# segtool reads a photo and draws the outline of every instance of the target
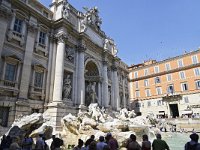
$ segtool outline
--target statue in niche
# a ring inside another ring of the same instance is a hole
[[[86,92],[86,105],[89,106],[89,104],[93,103],[97,103],[97,95],[95,90],[96,88],[95,89],[96,85],[96,82],[90,83],[92,82],[90,82],[87,87]]]
[[[63,99],[70,100],[71,100],[71,92],[72,88],[71,81],[71,76],[69,75],[68,74],[64,80],[63,85]]]
[[[67,0],[64,0],[63,4],[62,13],[62,17],[66,19],[70,18],[69,17],[69,15],[70,9],[69,4]]]

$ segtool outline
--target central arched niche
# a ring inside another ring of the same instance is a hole
[[[99,71],[97,65],[92,61],[88,61],[85,67],[85,105],[88,106],[92,103],[97,103],[98,101],[99,94],[98,91],[99,91],[98,89],[98,85],[100,81]]]

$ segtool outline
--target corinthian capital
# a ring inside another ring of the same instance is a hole
[[[65,43],[65,41],[66,41],[68,36],[67,35],[66,33],[62,32],[57,34],[56,33],[55,38],[56,38],[58,43]]]

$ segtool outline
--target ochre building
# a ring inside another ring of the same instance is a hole
[[[46,109],[53,118],[52,126],[59,127],[61,118],[65,115],[69,113],[75,114],[81,110],[87,110],[87,106],[92,103],[97,103],[105,109],[118,110],[129,106],[128,75],[128,67],[117,55],[118,51],[114,40],[108,37],[101,29],[102,20],[99,15],[98,7],[85,9],[84,12],[77,11],[67,0],[53,0],[49,9],[36,0],[0,0],[0,126],[10,126],[13,121],[21,116],[28,115],[34,112],[44,112]]]
[[[200,109],[200,50],[190,52],[182,55],[160,61],[150,60],[140,64],[129,67],[130,87],[130,97],[131,105],[132,109],[135,109],[138,114],[148,115],[149,114],[153,114],[159,118],[162,117],[199,117]]]

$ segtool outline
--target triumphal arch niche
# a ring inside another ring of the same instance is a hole
[[[94,61],[90,61],[92,60],[88,61],[85,67],[85,84],[86,88],[85,93],[85,105],[88,106],[92,103],[99,103],[100,92],[101,80],[100,73],[98,68]]]

